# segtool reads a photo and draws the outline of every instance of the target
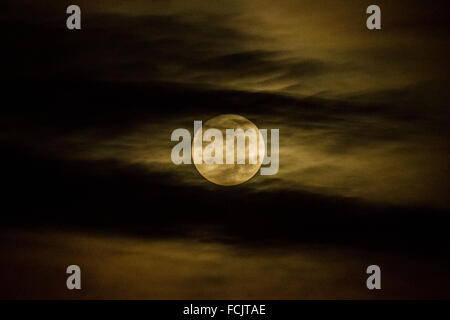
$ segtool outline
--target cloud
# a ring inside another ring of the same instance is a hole
[[[37,153],[70,161],[89,161],[94,164],[100,161],[111,161],[126,167],[138,166],[152,174],[164,174],[177,184],[185,186],[196,186],[207,189],[214,187],[200,176],[192,166],[176,166],[171,162],[170,155],[174,143],[170,141],[171,132],[177,128],[186,128],[192,132],[194,120],[207,120],[221,113],[237,113],[247,117],[261,128],[280,128],[280,172],[274,177],[257,176],[249,182],[249,187],[255,190],[265,191],[272,190],[307,191],[327,195],[362,198],[373,202],[384,203],[428,205],[447,207],[445,192],[447,183],[446,155],[448,151],[448,142],[442,134],[430,132],[429,122],[417,120],[404,114],[403,118],[383,107],[365,108],[364,104],[305,98],[291,98],[274,94],[204,89],[174,86],[137,86],[125,84],[113,84],[105,85],[92,83],[79,85],[78,89],[91,96],[91,103],[83,108],[76,107],[82,102],[74,99],[72,108],[58,110],[58,103],[48,111],[51,117],[36,118],[33,111],[21,114],[20,118],[12,116],[3,128],[2,139],[10,144],[23,145]],[[60,91],[61,102],[71,98],[72,89],[66,92]],[[101,102],[94,111],[90,108],[96,101]],[[21,135],[10,134],[20,128]],[[124,107],[124,102],[131,107]]]
[[[205,120],[222,113],[236,113],[247,117],[263,128],[279,128],[281,133],[281,167],[278,177],[258,177],[251,181],[252,188],[302,191],[306,190],[331,195],[358,197],[376,202],[423,203],[448,207],[445,192],[448,188],[447,178],[448,130],[446,57],[448,46],[434,30],[441,28],[443,15],[435,11],[406,8],[410,14],[402,15],[398,23],[391,16],[403,11],[402,4],[381,3],[384,20],[382,33],[370,33],[364,29],[364,2],[343,5],[325,1],[263,3],[234,1],[210,4],[198,2],[188,5],[181,1],[160,2],[136,1],[127,2],[113,1],[107,6],[98,1],[83,2],[83,30],[69,33],[64,26],[64,6],[43,1],[18,4],[8,0],[4,15],[9,25],[5,39],[10,46],[2,53],[8,64],[5,68],[3,86],[10,102],[5,108],[1,140],[59,158],[93,161],[117,161],[125,166],[142,165],[151,172],[173,175],[180,184],[205,186],[204,181],[185,168],[175,167],[170,161],[170,132],[177,127],[191,128],[193,120]],[[38,22],[28,14],[20,15],[26,4],[46,19]],[[422,30],[408,27],[423,16],[428,22]]]

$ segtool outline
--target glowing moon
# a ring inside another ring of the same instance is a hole
[[[223,150],[224,164],[215,164],[217,163],[208,164],[204,162],[200,164],[194,164],[197,170],[207,180],[218,185],[229,186],[241,184],[249,180],[257,173],[261,166],[262,159],[258,156],[256,164],[249,164],[249,140],[246,139],[245,147],[246,153],[245,160],[245,164],[231,164],[225,164],[226,150],[226,145],[225,141],[226,133],[226,129],[241,129],[245,131],[249,129],[253,129],[258,137],[257,150],[264,155],[265,151],[264,145],[259,143],[263,138],[257,126],[244,117],[233,114],[225,114],[212,118],[204,123],[202,133],[211,128],[217,129],[222,132],[223,140]],[[194,142],[192,145],[192,155],[200,151],[198,146],[194,149]],[[204,151],[206,146],[212,142],[203,142],[201,149]],[[201,139],[199,130],[196,134],[193,141],[197,138]],[[237,149],[235,146],[234,151],[234,157],[237,158]]]

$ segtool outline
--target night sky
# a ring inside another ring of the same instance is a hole
[[[382,30],[370,31],[365,26],[368,1],[253,1],[164,1],[124,0],[99,1],[3,0],[0,12],[2,27],[0,140],[3,174],[0,245],[0,297],[5,298],[148,298],[154,299],[239,298],[347,298],[450,298],[449,245],[450,200],[449,139],[449,28],[444,1],[376,1],[382,11]],[[192,165],[177,166],[171,162],[171,132],[177,128],[193,129],[193,120],[205,121],[221,114],[237,114],[248,118],[260,128],[280,128],[280,171],[274,176],[256,175],[242,186],[220,187],[204,179]],[[65,267],[76,263],[83,269],[83,290],[74,293],[65,289]],[[383,273],[383,291],[371,292],[365,286],[367,265],[379,264]],[[82,7],[82,30],[66,29],[66,7],[72,3]]]

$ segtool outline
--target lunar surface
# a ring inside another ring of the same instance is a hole
[[[195,164],[198,171],[203,177],[209,181],[218,185],[229,186],[241,184],[249,180],[257,173],[261,166],[262,159],[265,152],[264,144],[258,142],[264,140],[257,126],[244,117],[233,114],[225,114],[213,118],[207,121],[203,125],[202,135],[210,128],[217,129],[222,132],[223,140],[223,164],[219,164],[213,163],[209,164],[205,163],[207,156],[204,152],[205,148],[213,142],[207,141],[203,141],[202,147],[204,160],[202,164]],[[235,138],[234,156],[235,158],[234,164],[226,164],[226,129],[241,129],[245,131],[249,129],[255,130],[258,141],[255,146],[259,155],[255,164],[249,164],[249,151],[253,149],[248,147],[251,139],[245,138],[245,164],[237,164],[237,147]],[[200,146],[194,146],[194,141],[192,147],[192,154],[193,156],[200,151]],[[200,131],[195,134],[193,141],[200,136]]]

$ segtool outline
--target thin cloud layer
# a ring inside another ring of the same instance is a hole
[[[236,113],[247,117],[261,128],[280,128],[280,171],[276,177],[255,177],[248,185],[257,190],[313,191],[322,194],[361,198],[376,202],[430,205],[448,208],[448,120],[446,83],[448,70],[445,15],[419,3],[382,1],[383,31],[373,34],[364,28],[366,3],[359,1],[343,4],[330,1],[280,1],[275,4],[269,1],[184,2],[180,1],[110,1],[79,1],[83,14],[82,32],[68,33],[64,24],[64,5],[46,1],[25,1],[18,4],[8,0],[1,18],[9,24],[6,40],[12,50],[5,50],[7,82],[20,81],[28,96],[12,91],[1,137],[4,142],[25,146],[35,152],[58,158],[95,161],[109,160],[128,165],[142,165],[151,172],[171,175],[178,184],[209,187],[198,175],[192,175],[192,168],[176,167],[170,160],[170,132],[179,127],[192,128],[193,120],[205,120],[222,113]],[[48,107],[37,115],[33,109],[33,99],[39,99]],[[416,20],[427,21],[422,28],[416,28]],[[37,16],[22,13],[30,6]]]

